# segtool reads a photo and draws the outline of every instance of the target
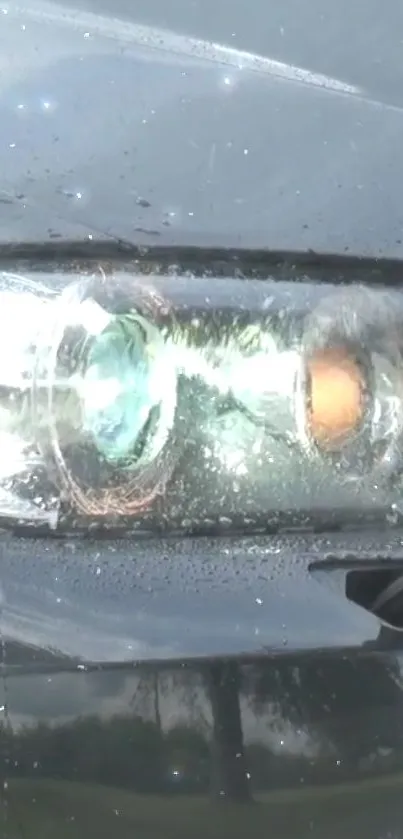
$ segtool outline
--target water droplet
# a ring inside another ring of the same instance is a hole
[[[396,525],[398,523],[399,517],[399,512],[396,505],[392,505],[391,509],[386,515],[386,519],[388,523],[392,525]]]
[[[151,206],[150,202],[146,199],[141,197],[137,197],[136,202],[137,205],[143,207],[143,208],[147,208],[151,207]]]

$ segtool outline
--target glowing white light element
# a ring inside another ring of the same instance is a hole
[[[41,329],[46,321],[46,309],[49,304],[48,300],[39,297],[29,293],[19,294],[14,291],[2,290],[0,294],[0,380],[2,387],[10,387],[23,391],[32,385],[33,359],[32,346],[36,345]]]
[[[94,336],[98,335],[109,325],[112,320],[112,316],[94,300],[90,299],[82,301],[78,300],[66,301],[63,295],[62,307],[65,311],[68,307],[68,321],[70,325],[79,325],[83,327],[89,335]]]
[[[25,443],[20,437],[15,434],[2,429],[3,418],[7,421],[6,413],[3,409],[0,414],[0,450],[1,454],[0,461],[0,481],[10,478],[25,471],[27,467],[27,448]]]

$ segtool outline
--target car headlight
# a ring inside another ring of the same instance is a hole
[[[0,517],[5,524],[35,527],[36,523],[68,531],[82,525],[179,532],[216,527],[265,528],[277,515],[308,516],[344,510],[349,517],[368,512],[384,515],[391,505],[399,505],[402,494],[403,386],[403,296],[401,292],[354,286],[341,288],[310,282],[291,282],[133,273],[117,269],[109,274],[63,272],[58,269],[14,275],[4,271],[0,276]]]

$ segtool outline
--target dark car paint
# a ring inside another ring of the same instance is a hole
[[[0,107],[4,159],[0,227],[2,240],[113,234],[145,245],[154,243],[236,245],[247,247],[298,248],[391,255],[402,253],[401,170],[401,135],[403,115],[399,81],[401,7],[396,3],[388,23],[374,4],[365,4],[361,26],[342,8],[298,12],[297,3],[274,4],[265,26],[259,22],[260,9],[245,16],[243,4],[214,3],[205,8],[199,3],[153,4],[126,4],[121,7],[131,19],[119,20],[119,4],[97,16],[98,4],[76,10],[40,1],[10,4],[1,18],[1,53],[4,66]],[[304,82],[296,81],[295,65],[305,71]],[[286,63],[279,76],[272,60]],[[202,40],[214,36],[214,44]]]
[[[325,534],[283,533],[276,536],[142,540],[27,538],[3,532],[0,543],[1,710],[0,749],[1,782],[0,837],[29,839],[103,837],[154,839],[219,839],[243,837],[398,839],[403,836],[402,778],[403,774],[401,635],[346,598],[345,583],[348,568],[403,563],[401,532],[386,529]],[[396,1],[386,10],[376,2],[302,5],[293,0],[272,3],[180,0],[171,3],[81,0],[73,10],[61,3],[4,2],[0,11],[0,129],[2,172],[0,187],[0,238],[3,243],[52,241],[55,255],[68,258],[67,240],[101,240],[139,247],[173,248],[192,262],[192,246],[353,252],[386,258],[402,256],[401,145],[403,114],[401,49],[403,10]],[[377,266],[363,261],[358,279]],[[399,265],[392,263],[393,280],[399,283]],[[296,81],[295,66],[307,71]]]

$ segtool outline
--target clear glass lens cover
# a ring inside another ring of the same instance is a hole
[[[123,271],[109,276],[34,276],[0,274],[0,519],[22,526],[40,523],[55,528],[89,526],[171,530],[210,527],[264,527],[281,514],[303,517],[344,511],[347,516],[365,513],[384,515],[400,508],[403,490],[403,294],[359,287],[341,287],[318,284],[167,276],[133,276]]]

